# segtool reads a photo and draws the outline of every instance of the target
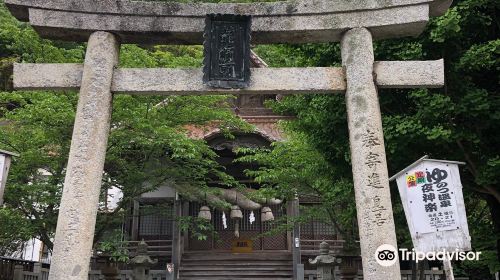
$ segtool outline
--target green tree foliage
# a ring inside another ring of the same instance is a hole
[[[498,253],[500,232],[500,186],[498,178],[500,165],[498,144],[500,140],[500,101],[498,89],[500,61],[498,13],[500,2],[491,0],[463,0],[455,2],[452,8],[443,16],[432,20],[424,33],[420,37],[377,42],[375,46],[376,60],[430,60],[444,58],[446,66],[446,85],[444,89],[390,90],[379,90],[390,175],[394,174],[425,154],[433,158],[465,161],[467,165],[461,170],[466,199],[473,249],[483,252],[483,262],[460,263],[459,271],[475,279],[488,279],[491,272],[499,271]],[[258,179],[269,184],[273,189],[283,192],[314,186],[314,191],[320,190],[321,196],[346,209],[350,214],[354,203],[346,113],[344,96],[292,96],[271,105],[278,112],[296,115],[296,120],[283,124],[291,136],[290,142],[277,144],[274,151],[258,153],[245,159],[267,164],[260,171],[251,173]],[[256,50],[271,66],[337,66],[341,64],[339,44],[305,44],[299,45],[258,46]],[[412,248],[411,242],[396,187],[392,184],[391,189],[400,246]],[[349,228],[352,222],[337,211],[334,217],[341,227]],[[327,209],[336,209],[334,205],[323,204]],[[343,194],[342,198],[329,196],[336,193]],[[300,163],[308,163],[309,169],[302,167]],[[282,178],[295,178],[290,181]]]
[[[12,209],[8,208],[0,209],[0,224],[3,228],[0,232],[0,255],[5,255],[16,250],[21,244],[19,243],[31,238],[32,229],[29,223],[25,218],[25,217],[18,212]]]
[[[82,62],[86,45],[42,40],[31,27],[14,19],[0,2],[0,60],[3,86],[0,90],[0,148],[17,152],[22,155],[13,161],[5,196],[5,205],[0,214],[0,245],[3,249],[6,244],[16,245],[21,241],[34,237],[41,239],[50,249],[55,230],[60,199],[70,145],[77,101],[77,92],[22,91],[13,93],[9,84],[12,62],[54,63]],[[205,190],[208,173],[218,177],[229,185],[236,184],[215,161],[216,155],[203,141],[189,138],[186,132],[186,126],[218,125],[225,133],[236,128],[250,129],[240,119],[235,118],[225,96],[187,96],[151,97],[123,95],[116,95],[114,99],[112,121],[103,181],[102,198],[104,202],[107,189],[114,187],[122,190],[124,198],[118,207],[111,212],[99,213],[95,242],[107,231],[122,222],[122,209],[129,207],[131,199],[145,192],[153,190],[168,180],[176,185],[181,191],[188,186],[192,189]],[[201,46],[159,46],[144,48],[134,45],[122,45],[119,67],[197,67],[201,65],[203,52]],[[15,245],[6,249],[15,249]]]
[[[300,216],[295,222],[299,223],[309,223],[312,219],[330,224],[334,227],[336,231],[352,241],[353,234],[356,229],[353,226],[355,211],[355,205],[351,200],[354,195],[349,173],[342,174],[342,166],[339,170],[336,165],[330,164],[318,150],[311,146],[303,134],[294,134],[291,130],[288,135],[290,139],[285,142],[276,142],[272,144],[272,149],[255,150],[251,149],[240,149],[239,153],[243,155],[237,161],[256,163],[261,167],[256,170],[247,170],[246,173],[261,185],[260,194],[269,197],[283,197],[288,200],[293,199],[297,196],[303,199],[312,199],[320,202],[316,206],[301,207]]]

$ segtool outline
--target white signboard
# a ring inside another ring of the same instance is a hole
[[[5,154],[1,154],[0,152],[0,205],[4,204],[3,203],[3,197],[5,185],[4,180],[7,175],[7,157]]]
[[[459,162],[442,161],[423,158],[393,177],[396,179],[415,249],[424,252],[438,251],[444,249],[450,251],[457,250],[470,250],[470,239],[458,166]]]
[[[448,230],[453,230],[459,227],[456,193],[456,188],[461,188],[460,183],[455,181],[456,177],[452,178],[449,166],[442,166],[432,163],[422,163],[421,169],[417,169],[413,172],[405,172],[404,177],[406,186],[405,187],[406,194],[409,212],[414,229],[417,233],[425,233]]]
[[[4,194],[7,177],[10,165],[12,156],[19,156],[18,154],[2,150],[0,150],[0,206],[3,205],[3,196]]]
[[[0,154],[0,182],[2,182],[4,175],[6,159],[6,155],[2,154]]]

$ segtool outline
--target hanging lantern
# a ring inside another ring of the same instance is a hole
[[[199,218],[211,221],[211,212],[209,207],[207,206],[203,206],[201,207],[200,208],[200,212],[199,210],[198,218]]]
[[[264,206],[261,210],[261,222],[273,221],[274,220],[274,216],[270,207]]]
[[[239,206],[238,205],[234,205],[232,206],[231,207],[230,218],[235,220],[235,234],[236,238],[239,238],[239,225],[240,221],[243,217],[243,214]]]
[[[238,205],[235,205],[231,206],[230,218],[233,219],[242,219],[243,217],[242,211]]]

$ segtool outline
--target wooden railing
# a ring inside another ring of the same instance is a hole
[[[444,272],[441,270],[425,270],[424,273],[424,279],[427,280],[440,280],[445,279],[444,276]],[[317,280],[316,274],[316,270],[305,270],[304,273],[304,278],[300,278],[300,276],[299,275],[299,279],[310,280]],[[401,280],[412,280],[412,271],[410,270],[401,270]],[[355,276],[362,280],[362,271],[358,271],[357,275]],[[456,280],[467,280],[470,279],[466,277],[464,278],[459,278],[455,277]],[[420,279],[419,276],[418,271],[416,279]],[[344,279],[341,275],[339,279]]]
[[[35,263],[33,271],[25,271],[22,265],[16,265],[13,276],[12,277],[6,278],[1,278],[1,280],[48,280],[49,269],[42,267],[40,263]],[[150,270],[151,280],[172,280],[169,276],[166,271],[156,270]],[[104,280],[104,276],[102,274],[100,270],[90,270],[88,277],[89,280]],[[119,276],[119,280],[132,280],[132,270],[121,270]]]
[[[424,279],[427,280],[440,280],[445,279],[445,274],[443,270],[425,270],[424,273]],[[412,280],[412,271],[410,270],[401,270],[401,276],[402,276],[401,280]],[[456,277],[453,279],[458,280],[469,280],[469,278],[467,277]],[[419,274],[417,270],[417,275],[416,279],[419,279]]]
[[[167,276],[167,272],[166,271],[156,270],[151,270],[150,272],[151,278],[149,279],[154,280],[171,280],[171,277]],[[89,280],[104,280],[104,278],[100,270],[93,270],[89,272]],[[118,279],[123,280],[132,280],[132,271],[130,270],[121,270]]]
[[[148,240],[144,241],[148,244],[148,255],[152,257],[159,256],[170,256],[172,251],[172,240]],[[129,250],[129,255],[132,257],[136,255],[137,251],[137,248],[138,244],[142,241],[127,241],[125,244],[125,249]]]
[[[319,249],[320,245],[323,241],[327,242],[330,246],[330,251],[335,254],[339,252],[344,248],[345,240],[306,240],[302,239],[300,242],[301,250],[301,254],[304,255],[311,255],[311,256],[320,254],[319,253]]]
[[[424,279],[427,280],[440,280],[445,279],[444,276],[444,271],[440,270],[425,270],[424,273]],[[410,270],[401,270],[401,280],[412,280],[412,271]],[[420,275],[417,270],[417,272],[416,279],[420,279]]]
[[[148,240],[144,241],[148,244],[148,254],[151,258],[156,259],[171,261],[172,253],[172,240]],[[90,261],[90,270],[97,270],[101,269],[106,262],[108,255],[104,254],[98,254],[93,256]],[[137,251],[138,245],[141,241],[125,241],[122,245],[122,249],[127,249],[129,258],[131,259],[137,255]],[[118,268],[125,271],[131,269],[129,264],[121,262],[118,264]],[[161,269],[158,265],[152,268],[155,269]],[[96,246],[99,247],[99,245]]]
[[[48,268],[44,268],[42,267],[42,263],[35,263],[32,271],[26,271],[22,265],[16,265],[14,271],[13,280],[47,280],[49,275],[49,270]]]
[[[15,266],[18,265],[22,266],[24,270],[29,271],[33,271],[33,267],[36,262],[32,261],[28,261],[14,258],[4,257],[0,257],[0,279],[2,280],[6,279],[9,280],[13,279],[14,275]]]

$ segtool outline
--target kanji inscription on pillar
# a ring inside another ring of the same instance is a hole
[[[204,52],[204,76],[203,80],[206,85],[219,88],[243,88],[248,87],[250,76],[250,35],[251,17],[239,15],[218,15],[211,14],[206,17]]]

